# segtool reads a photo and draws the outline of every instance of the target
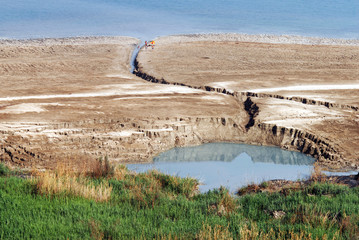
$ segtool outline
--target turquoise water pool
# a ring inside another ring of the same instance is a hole
[[[296,180],[309,177],[312,170],[315,159],[311,157],[298,152],[285,151],[277,147],[257,146],[244,144],[224,143],[210,143],[194,147],[174,148],[160,154],[153,159],[153,163],[147,164],[128,164],[127,167],[131,170],[139,172],[144,172],[153,169],[169,174],[184,177],[190,176],[199,179],[202,184],[199,189],[203,192],[222,186],[229,188],[232,192],[236,191],[239,187],[252,183],[259,183],[265,180],[278,179]]]

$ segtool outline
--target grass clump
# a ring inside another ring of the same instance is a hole
[[[256,184],[250,184],[250,185],[240,188],[237,192],[237,194],[241,196],[242,195],[254,193],[257,193],[262,192],[261,186],[260,186]]]
[[[326,180],[326,175],[322,172],[322,168],[320,166],[318,162],[315,162],[313,165],[313,169],[310,176],[309,180],[312,182],[325,182]]]
[[[45,195],[58,195],[79,196],[97,201],[108,201],[111,197],[112,188],[107,181],[103,181],[99,184],[96,185],[94,182],[80,175],[78,175],[73,172],[69,171],[62,167],[57,170],[59,171],[53,172],[48,171],[41,173],[39,173],[36,181],[37,185],[38,192]]]
[[[316,196],[327,195],[331,195],[335,196],[339,194],[345,194],[349,192],[349,187],[344,185],[335,184],[325,183],[321,184],[315,183],[305,189],[305,191],[307,194],[318,195]]]
[[[10,172],[9,168],[4,164],[2,163],[0,163],[0,176],[5,176],[9,174]]]
[[[98,178],[111,177],[114,175],[114,168],[110,163],[107,155],[106,154],[105,158],[101,157],[92,163],[93,165],[91,169],[92,170],[88,172],[88,175],[94,178]]]
[[[115,171],[119,177],[108,181],[113,186],[114,192],[114,198],[117,201],[125,201],[129,202],[138,208],[149,207],[153,207],[163,201],[180,197],[187,199],[189,199],[198,193],[198,181],[191,178],[183,178],[166,175],[155,171],[150,171],[146,173],[134,174],[129,173],[126,168],[120,167]]]
[[[207,224],[204,224],[202,228],[198,234],[197,233],[196,239],[201,240],[233,240],[233,236],[232,235],[228,229],[230,227],[223,227],[219,225],[216,225],[213,227]]]
[[[224,187],[203,193],[198,193],[198,182],[194,179],[169,176],[155,171],[138,174],[129,171],[123,166],[117,166],[108,174],[93,175],[87,169],[85,173],[76,173],[60,167],[54,172],[39,173],[31,179],[24,179],[8,175],[0,177],[0,239],[116,239],[355,239],[359,234],[359,188],[351,188],[339,185],[319,182],[286,192],[253,191],[249,194],[238,197],[231,194]],[[266,186],[253,186],[247,189],[260,189]]]

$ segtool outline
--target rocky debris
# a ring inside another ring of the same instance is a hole
[[[358,179],[359,172],[357,175],[341,176],[329,176],[327,177],[327,181],[335,182],[336,183],[348,185],[350,187],[355,187],[359,186],[359,177]]]
[[[15,165],[22,166],[28,165],[37,160],[40,159],[40,154],[36,153],[27,147],[22,146],[23,138],[19,136],[10,135],[5,138],[4,138],[2,143],[0,146],[0,161],[3,161],[8,162]]]

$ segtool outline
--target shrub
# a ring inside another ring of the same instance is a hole
[[[97,201],[108,201],[111,197],[112,188],[107,182],[103,182],[96,186],[94,183],[81,176],[79,177],[69,172],[63,171],[59,171],[55,173],[47,171],[39,174],[39,178],[37,184],[37,188],[39,192],[43,194],[56,195],[63,194],[73,196],[80,196]]]
[[[95,161],[94,165],[90,171],[89,171],[88,175],[95,178],[110,177],[114,175],[114,170],[115,168],[110,164],[107,154],[104,159],[101,157],[96,161]]]
[[[348,186],[333,184],[327,183],[325,184],[314,184],[306,188],[305,191],[307,194],[320,195],[333,195],[344,194],[350,191]]]
[[[124,180],[127,174],[128,174],[128,170],[126,166],[124,165],[118,165],[118,166],[114,168],[113,174],[113,178],[117,180]]]
[[[269,186],[268,182],[263,182],[258,186],[261,188],[265,189]]]
[[[262,192],[261,187],[256,184],[251,184],[247,186],[239,189],[237,192],[238,195],[240,196],[252,193],[257,193]]]
[[[198,186],[199,184],[197,179],[191,178],[188,177],[184,178],[163,174],[156,171],[152,171],[148,173],[148,174],[152,176],[157,180],[159,181],[162,188],[166,191],[171,192],[177,195],[179,194],[183,194],[184,195],[188,198],[193,197],[198,191]]]
[[[232,196],[230,194],[228,190],[228,189],[221,187],[220,190],[220,195],[221,197],[219,202],[218,203],[218,210],[221,215],[228,215],[232,213],[236,208],[237,204],[235,198]]]
[[[0,176],[5,176],[9,174],[9,172],[10,172],[8,167],[2,163],[0,163]]]
[[[312,169],[311,175],[309,179],[310,181],[317,182],[325,182],[326,178],[326,176],[323,172],[322,174],[322,169],[316,161],[313,166],[313,171]]]

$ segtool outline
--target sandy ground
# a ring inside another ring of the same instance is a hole
[[[229,96],[179,86],[154,84],[143,80],[130,73],[129,63],[133,48],[138,44],[138,40],[125,37],[113,37],[109,38],[81,38],[16,41],[0,41],[0,160],[24,167],[46,168],[53,167],[60,161],[64,160],[84,162],[88,159],[108,155],[111,160],[120,162],[149,161],[153,155],[172,147],[190,144],[198,144],[207,136],[209,140],[224,139],[226,132],[218,134],[214,131],[211,136],[205,133],[206,127],[223,126],[220,119],[239,119],[238,109],[243,108],[239,102]],[[243,120],[247,115],[243,113]]]
[[[351,40],[320,39],[282,36],[256,36],[229,34],[223,35],[200,35],[163,37],[156,40],[156,49],[143,49],[138,56],[139,71],[159,79],[163,79],[168,83],[182,84],[203,89],[208,85],[210,90],[219,91],[225,90],[240,95],[251,93],[252,99],[260,109],[255,123],[301,130],[326,140],[340,152],[340,161],[356,166],[359,162],[359,88],[359,41]]]
[[[359,105],[358,89],[359,79],[359,49],[357,41],[319,39],[281,36],[254,36],[225,34],[164,37],[157,40],[155,49],[142,49],[138,57],[139,69],[148,75],[174,84],[151,83],[129,72],[131,53],[139,40],[126,37],[107,37],[27,40],[23,41],[9,40],[0,41],[0,160],[25,168],[53,168],[60,161],[70,161],[80,167],[89,160],[108,155],[110,160],[118,162],[149,162],[154,155],[176,146],[185,146],[217,141],[244,142],[256,144],[275,145],[288,149],[305,152],[317,157],[322,164],[331,168],[356,168],[359,164],[359,117],[357,109]],[[248,93],[259,109],[254,115],[255,123],[253,127],[247,127],[251,117],[245,103]],[[219,93],[224,89],[235,95]],[[277,133],[277,128],[283,130],[287,135]]]
[[[359,105],[359,93],[358,89],[359,83],[359,46],[341,45],[290,44],[289,38],[285,44],[276,44],[251,42],[236,41],[232,34],[227,40],[228,36],[224,35],[220,38],[216,35],[213,40],[199,41],[195,36],[191,42],[188,37],[174,36],[172,40],[168,37],[158,39],[154,55],[150,49],[141,53],[138,59],[145,72],[160,78],[164,78],[168,81],[182,83],[195,86],[211,86],[229,89],[227,90],[277,93],[285,96],[300,95],[298,96],[315,95],[314,99],[336,102],[337,95],[333,95],[333,90],[342,90],[339,96],[341,104],[348,104]],[[255,41],[266,40],[259,38]],[[345,100],[340,97],[347,96]],[[280,42],[281,38],[276,40]],[[335,85],[341,85],[336,88]]]

